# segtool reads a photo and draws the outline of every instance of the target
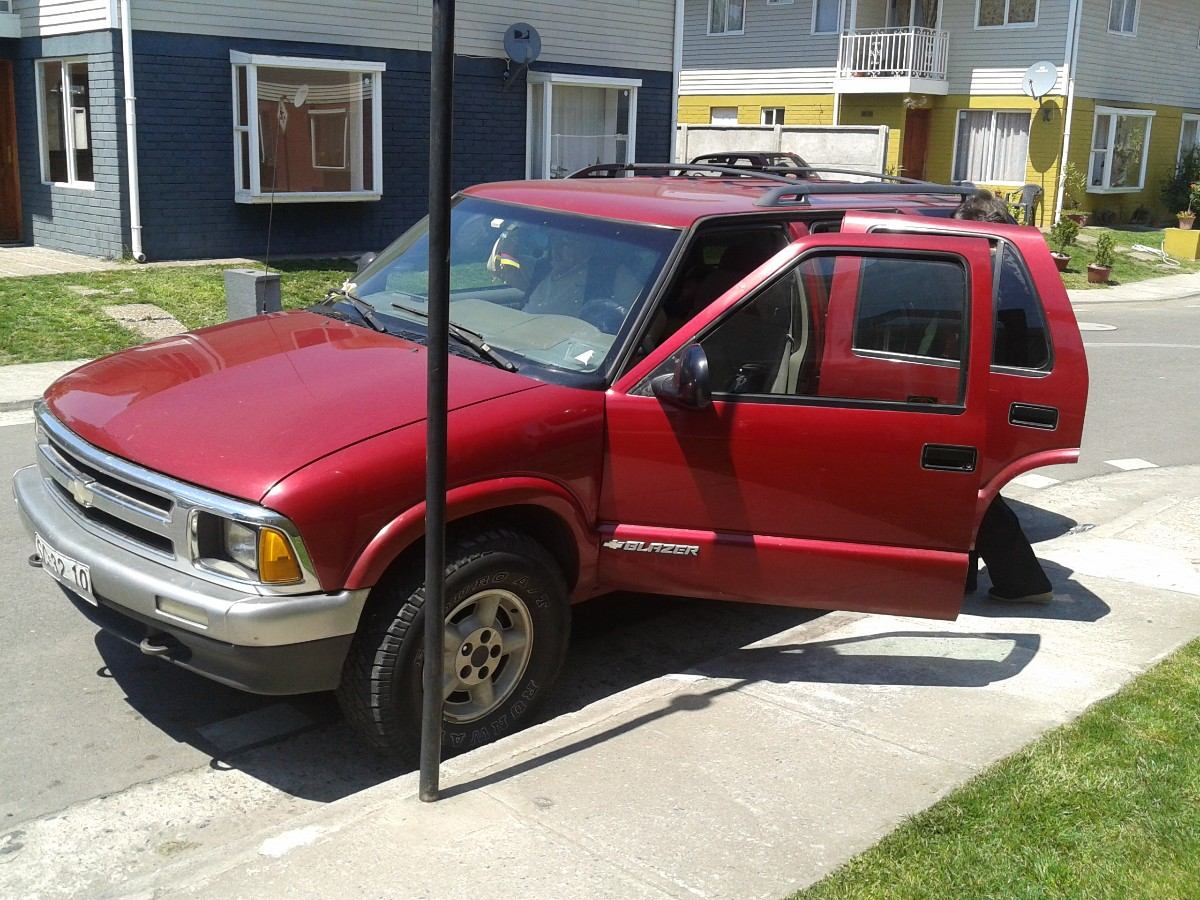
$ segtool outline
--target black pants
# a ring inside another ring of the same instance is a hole
[[[970,557],[966,589],[975,590],[977,575],[977,558],[981,556],[987,566],[993,589],[998,593],[1007,597],[1019,597],[1051,591],[1051,584],[1038,562],[1015,514],[998,494],[983,517],[976,542],[976,550]]]

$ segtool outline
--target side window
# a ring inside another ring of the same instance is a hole
[[[950,257],[855,254],[846,252],[816,254],[803,258],[795,268],[730,313],[699,339],[707,355],[714,396],[730,400],[739,396],[804,398],[832,403],[873,401],[925,408],[932,406],[962,406],[968,335],[969,282],[963,261]],[[654,375],[672,371],[675,361],[669,360]]]
[[[1030,276],[1016,251],[1008,244],[1001,244],[996,252],[999,257],[995,275],[995,315],[992,365],[1037,370],[1049,369],[1051,360],[1049,335],[1041,305]]]

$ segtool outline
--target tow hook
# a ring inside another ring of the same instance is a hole
[[[27,561],[30,566],[36,568],[42,568],[43,565],[41,557],[35,553],[29,556]]]
[[[168,635],[161,632],[157,632],[148,635],[140,642],[139,647],[140,651],[145,655],[158,657],[167,656],[171,653],[172,647],[167,643]]]

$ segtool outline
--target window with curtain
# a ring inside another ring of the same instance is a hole
[[[739,34],[744,32],[744,26],[745,0],[709,0],[709,34]]]
[[[977,15],[977,27],[998,27],[1035,24],[1037,20],[1037,0],[978,0]]]
[[[814,7],[812,29],[812,34],[828,34],[840,32],[841,6],[841,0],[814,0]]]
[[[38,107],[41,144],[42,181],[89,188],[94,186],[93,157],[92,153],[90,96],[87,60],[43,60],[38,62],[39,103]]]
[[[1136,33],[1137,11],[1137,0],[1111,0],[1109,30],[1113,32],[1132,35]]]
[[[1200,149],[1200,116],[1184,114],[1181,131],[1179,151],[1179,160]]]
[[[785,107],[761,107],[761,124],[773,126],[785,124]]]
[[[1024,182],[1027,164],[1030,116],[1027,112],[977,111],[960,110],[953,179],[960,181],[994,184],[1020,184]]]
[[[1139,191],[1145,186],[1146,163],[1153,112],[1148,110],[1133,110],[1098,107],[1094,120],[1088,190],[1093,193]]]
[[[604,163],[633,163],[636,139],[637,91],[640,79],[614,79],[611,84],[584,76],[574,76],[563,73],[531,73],[528,88],[530,111],[528,137],[528,176],[532,178],[560,178],[587,166]]]
[[[715,125],[730,126],[738,124],[738,107],[710,107],[710,124]]]

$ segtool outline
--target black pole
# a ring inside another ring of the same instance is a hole
[[[425,803],[438,799],[443,710],[444,565],[447,420],[450,216],[453,79],[454,0],[433,0],[430,113],[429,185],[429,253],[427,371],[428,391],[427,414],[427,443],[424,665],[419,797]]]

